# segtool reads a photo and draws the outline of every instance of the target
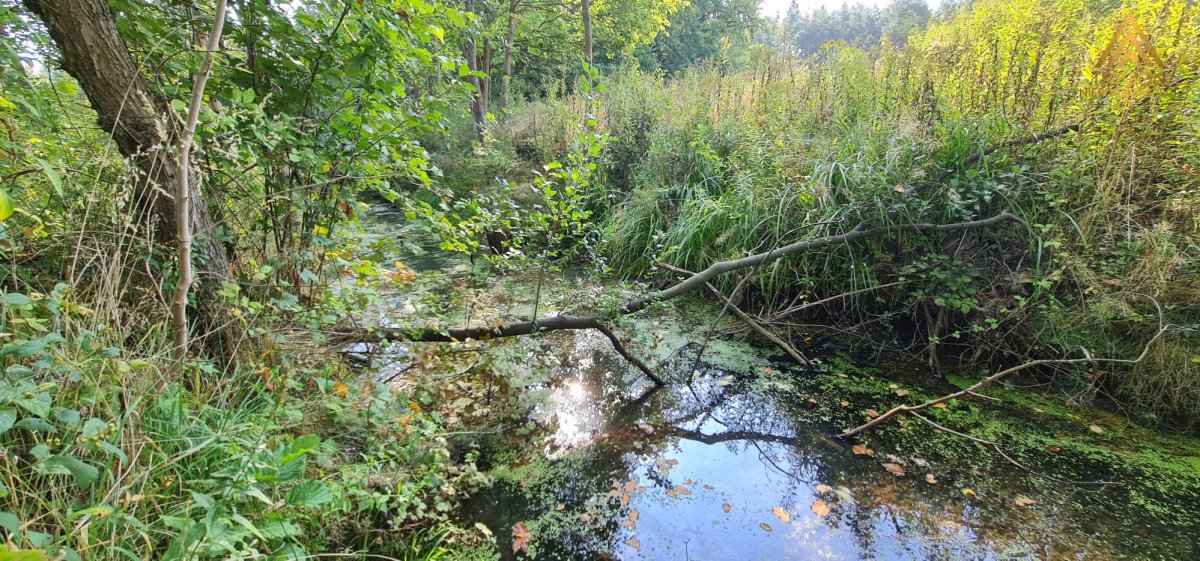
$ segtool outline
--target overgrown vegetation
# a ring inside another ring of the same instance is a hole
[[[448,335],[458,322],[487,331],[521,314],[496,314],[471,291],[514,270],[536,288],[518,307],[536,335],[549,313],[591,312],[603,330],[654,302],[622,309],[631,290],[571,290],[578,271],[652,283],[672,282],[659,264],[689,271],[853,228],[961,223],[1010,212],[1021,219],[996,228],[935,232],[917,228],[739,269],[711,280],[738,307],[800,349],[845,345],[923,354],[935,377],[946,354],[978,365],[1012,363],[1034,356],[1133,356],[1164,322],[1179,326],[1136,365],[1039,372],[1051,398],[1011,392],[1010,401],[1101,403],[1150,426],[1194,431],[1200,422],[1200,319],[1200,8],[1188,1],[980,0],[937,10],[906,0],[883,9],[788,14],[778,21],[759,18],[754,1],[660,0],[382,2],[233,3],[202,103],[191,158],[179,150],[205,44],[226,1],[159,4],[112,0],[0,0],[0,527],[9,549],[40,558],[307,558],[324,552],[418,558],[494,556],[492,529],[468,526],[455,514],[469,493],[490,480],[475,464],[491,430],[528,431],[520,376],[537,377],[542,364],[507,355],[507,363]],[[438,247],[472,256],[470,276],[419,275],[398,259]],[[380,204],[405,216],[404,239],[369,235],[363,219]],[[1140,468],[1157,459],[1077,446],[1070,453]],[[987,435],[1017,438],[1015,431],[982,417],[968,420]],[[495,464],[503,485],[520,479],[521,466]],[[376,354],[403,357],[376,380]],[[193,312],[183,330],[171,323],[172,304]],[[449,341],[455,350],[382,340]],[[639,351],[667,343],[633,332]],[[175,192],[189,181],[190,211]],[[1050,443],[1048,435],[1026,435],[1033,447]],[[190,284],[179,259],[197,268]],[[473,258],[489,255],[483,274]]]

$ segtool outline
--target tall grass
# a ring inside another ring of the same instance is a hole
[[[1158,326],[1132,293],[1151,294],[1177,323],[1194,322],[1200,252],[1196,243],[1200,123],[1195,118],[1200,37],[1197,6],[1176,0],[1142,3],[1130,8],[1151,37],[1165,65],[1151,72],[1150,87],[1101,83],[1092,68],[1125,12],[1109,5],[1044,0],[982,1],[937,23],[899,49],[885,44],[869,51],[833,45],[804,60],[756,46],[746,66],[704,65],[671,80],[627,67],[609,77],[597,111],[600,127],[612,136],[599,168],[607,188],[620,194],[608,217],[607,251],[613,265],[622,275],[648,275],[658,260],[692,270],[808,236],[839,232],[863,219],[875,224],[963,221],[1006,209],[1021,216],[1029,226],[943,237],[910,234],[778,262],[755,271],[744,305],[768,311],[796,298],[815,299],[907,278],[916,285],[828,305],[813,313],[851,326],[869,322],[886,332],[898,317],[915,321],[919,337],[990,345],[1001,356],[1071,351],[1074,342],[1118,353],[1138,344]],[[1189,389],[1200,375],[1195,364],[1175,361],[1170,373],[1147,370],[1117,371],[1098,388],[1158,419],[1190,424],[1200,421],[1200,397]],[[527,157],[550,158],[561,153],[559,122],[583,108],[581,97],[568,95],[521,109],[500,135],[522,146]],[[986,147],[1075,123],[1082,124],[1082,132],[980,155]],[[1139,312],[1133,321],[1094,312],[1094,300],[1128,300]],[[1184,337],[1163,342],[1163,357],[1194,354],[1198,344]],[[943,316],[948,323],[939,331],[925,319]],[[1080,324],[1097,328],[1075,342]],[[724,278],[722,288],[729,290],[738,278]]]

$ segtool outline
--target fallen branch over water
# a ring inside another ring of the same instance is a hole
[[[900,224],[868,228],[866,222],[861,222],[846,233],[808,239],[760,253],[732,260],[717,262],[677,284],[625,303],[611,314],[578,316],[564,314],[489,327],[444,329],[434,328],[364,328],[349,332],[331,334],[334,338],[349,342],[368,342],[401,341],[444,343],[522,336],[555,331],[595,329],[604,334],[622,356],[660,386],[666,383],[643,363],[628,353],[616,335],[610,330],[604,317],[630,315],[643,310],[654,304],[694,291],[721,274],[762,265],[786,257],[830,246],[846,244],[860,240],[903,232],[946,232],[993,226],[1009,221],[1023,222],[1020,218],[1004,210],[991,218],[950,224]]]
[[[1106,363],[1137,364],[1146,358],[1155,342],[1170,331],[1186,329],[1178,326],[1168,324],[1163,326],[1146,344],[1138,357],[1133,359],[1123,359],[1094,357],[1084,349],[1085,357],[1074,359],[1039,359],[1003,370],[988,377],[967,388],[917,405],[909,406],[904,405],[895,407],[865,424],[842,432],[840,436],[844,438],[854,437],[900,414],[913,414],[945,402],[970,395],[975,395],[976,391],[1014,373],[1036,367],[1050,365],[1064,365]]]

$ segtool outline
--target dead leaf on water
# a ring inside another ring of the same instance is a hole
[[[735,378],[731,375],[723,378],[717,381],[716,384],[722,386],[728,386],[732,384]]]
[[[908,395],[909,395],[909,390],[900,389],[895,391],[895,394],[899,397],[904,397]]]
[[[703,487],[707,490],[714,490],[715,488],[715,487],[709,484],[705,484]]]
[[[636,536],[632,536],[624,542],[628,545],[633,549],[638,552],[640,552],[640,548],[641,546],[640,542]]]
[[[898,464],[894,463],[884,463],[883,466],[887,471],[898,477],[907,475],[902,467]]]
[[[558,511],[563,511],[566,507],[565,503],[560,503],[556,506],[555,510]]]
[[[777,506],[772,508],[772,513],[779,518],[782,522],[786,523],[791,520],[791,516],[784,508]]]
[[[813,398],[809,398],[805,401],[810,404],[816,404],[819,402],[815,399]]]
[[[529,543],[532,539],[532,535],[526,526],[523,522],[518,522],[512,527],[513,547],[513,554],[523,550],[527,552]]]
[[[864,410],[864,413],[870,418],[875,418],[880,416],[879,412],[873,409],[868,408]]]
[[[1015,500],[1015,505],[1023,507],[1028,506],[1034,504],[1035,500],[1022,496],[1018,496]]]
[[[766,531],[769,532],[773,531],[772,527],[767,523],[763,522],[765,523],[760,523],[760,527]]]
[[[932,485],[937,485],[938,481],[933,474],[929,473],[925,475],[925,479],[928,483]]]
[[[678,497],[678,493],[672,489],[668,489],[665,493],[670,498],[674,499]]]
[[[964,495],[973,498],[977,497],[976,493],[973,489],[969,488],[963,488],[961,491]]]
[[[590,514],[586,513],[581,513],[579,517],[579,521],[586,523],[591,521],[592,520],[592,516]]]
[[[831,513],[831,509],[827,503],[820,499],[818,499],[812,503],[811,508],[813,512],[819,516],[823,517],[827,516]]]
[[[913,463],[918,466],[926,468],[930,467],[930,463],[926,460],[921,458],[912,458]]]
[[[847,401],[843,401],[839,404],[844,407],[849,407],[850,403]]]
[[[729,513],[730,512],[732,507],[729,503],[723,503],[722,508],[725,513]]]
[[[856,455],[863,455],[874,456],[874,451],[863,444],[859,444],[852,446],[852,452]]]
[[[827,485],[823,484],[819,484],[813,489],[819,493],[828,493],[833,491],[833,488]]]
[[[1102,434],[1104,433],[1104,429],[1096,424],[1093,424],[1089,426],[1089,430],[1097,434]]]
[[[674,491],[680,495],[691,495],[691,491],[687,488],[681,485],[674,486]]]
[[[672,466],[679,464],[678,460],[674,459],[667,459],[665,463]]]

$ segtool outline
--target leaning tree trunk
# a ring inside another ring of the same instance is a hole
[[[146,234],[156,242],[174,247],[178,228],[175,216],[175,202],[169,194],[179,182],[181,174],[190,172],[190,228],[196,237],[193,247],[198,284],[196,292],[198,327],[213,338],[208,347],[218,356],[229,357],[237,334],[229,326],[221,299],[217,294],[222,281],[229,278],[229,258],[217,238],[215,224],[199,188],[199,173],[177,159],[172,132],[175,121],[168,102],[150,87],[117,30],[115,15],[106,0],[23,0],[26,6],[44,22],[61,53],[61,66],[80,83],[97,115],[100,127],[112,136],[121,154],[133,162],[141,173],[132,196],[137,221],[149,230]]]
[[[485,127],[485,115],[481,101],[483,94],[481,81],[474,73],[480,71],[476,45],[473,38],[468,35],[465,40],[464,47],[464,57],[472,74],[467,80],[475,90],[471,102],[471,109],[476,131],[477,140],[482,141],[484,137]],[[466,11],[475,13],[475,0],[466,0]]]

